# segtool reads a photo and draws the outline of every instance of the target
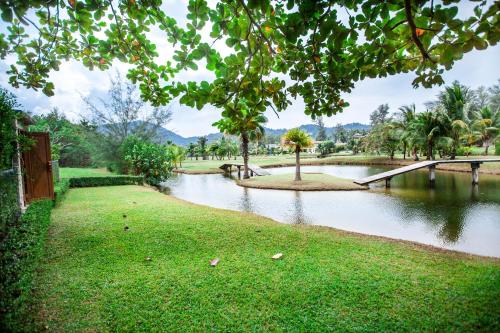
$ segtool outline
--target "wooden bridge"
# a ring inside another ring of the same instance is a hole
[[[253,165],[249,164],[248,167],[250,173],[250,177],[251,176],[257,175],[256,176],[270,175],[271,174],[267,171],[256,165]],[[244,167],[244,164],[234,163],[226,163],[228,164],[224,164],[218,168],[225,170],[223,171],[231,173],[233,166],[237,168],[238,170],[238,175],[242,174],[241,173],[241,169],[245,168]]]
[[[449,160],[427,161],[420,162],[385,172],[360,179],[354,181],[354,183],[361,185],[366,185],[375,182],[385,180],[386,187],[390,187],[390,181],[392,177],[398,175],[427,167],[429,170],[429,179],[432,186],[435,182],[435,170],[437,165],[442,164],[470,163],[472,171],[472,184],[476,185],[479,181],[479,173],[478,171],[480,164],[487,162],[500,162],[500,159],[470,159],[466,160]]]

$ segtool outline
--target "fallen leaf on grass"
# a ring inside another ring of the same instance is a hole
[[[212,260],[211,259],[210,264],[213,268],[214,267],[219,263],[219,258],[216,258]]]
[[[273,254],[272,259],[277,260],[281,258],[282,258],[283,254],[282,253],[278,253],[274,255]]]
[[[145,261],[150,261],[153,259],[151,257],[147,257],[146,256]]]

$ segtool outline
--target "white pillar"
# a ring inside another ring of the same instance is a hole
[[[479,163],[471,163],[472,173],[472,183],[473,185],[477,185],[479,182]]]
[[[18,195],[19,205],[23,213],[26,210],[24,190],[23,173],[21,161],[21,148],[17,139],[16,141],[16,149],[15,164],[14,169],[17,174],[18,180]],[[19,125],[17,120],[15,120],[15,124],[14,124],[17,138],[20,134],[20,130]]]
[[[431,185],[434,185],[435,183],[435,169],[436,169],[435,165],[431,165],[433,166],[429,166],[429,180]]]

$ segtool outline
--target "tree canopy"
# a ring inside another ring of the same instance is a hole
[[[50,96],[55,88],[48,78],[50,71],[58,69],[62,61],[73,58],[91,69],[107,69],[115,58],[131,65],[128,76],[134,82],[139,82],[143,99],[157,105],[164,105],[179,95],[181,103],[198,108],[208,104],[224,107],[225,117],[232,117],[230,110],[240,111],[245,108],[264,110],[271,107],[277,112],[286,108],[294,97],[302,97],[306,105],[305,113],[312,116],[336,114],[348,105],[341,97],[342,93],[350,92],[356,81],[369,77],[383,77],[405,72],[416,72],[414,86],[429,86],[443,83],[441,75],[466,53],[474,49],[482,50],[497,43],[500,35],[498,20],[500,3],[475,2],[473,15],[464,17],[457,6],[458,0],[446,0],[442,2],[399,0],[389,1],[328,1],[292,0],[276,2],[266,1],[220,0],[210,6],[203,0],[189,0],[186,26],[182,27],[171,17],[161,0],[47,0],[6,0],[0,6],[2,19],[7,22],[8,34],[0,34],[0,57],[14,55],[17,62],[8,68],[9,82],[15,87],[23,86],[41,90]],[[197,70],[199,65],[205,65],[216,77],[210,82],[181,82],[176,75],[185,70]],[[174,52],[171,59],[159,59],[157,47],[149,37],[152,31],[162,33],[173,47]],[[208,23],[211,32],[207,38],[202,31]],[[230,50],[222,55],[221,42]]]

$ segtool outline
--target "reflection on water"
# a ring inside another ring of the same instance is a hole
[[[165,183],[172,195],[190,201],[215,207],[252,212],[286,223],[324,225],[346,230],[419,242],[467,252],[500,257],[500,177],[496,176],[480,175],[480,185],[471,186],[471,174],[461,173],[436,172],[436,184],[432,190],[429,186],[427,171],[423,170],[402,175],[392,178],[390,190],[385,188],[383,182],[373,184],[369,191],[307,192],[252,189],[237,186],[232,179],[219,174],[213,175],[177,175]],[[388,170],[383,167],[349,166],[311,166],[302,168],[306,172],[321,172],[352,179],[363,177]],[[293,173],[293,168],[268,169],[272,174]]]

